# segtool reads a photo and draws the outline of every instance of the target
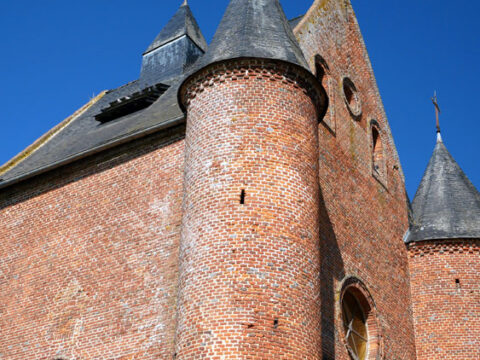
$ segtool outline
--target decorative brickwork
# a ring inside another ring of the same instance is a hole
[[[18,185],[0,193],[0,359],[11,360],[64,359],[68,360],[107,359],[127,360],[140,359],[172,359],[176,294],[178,247],[180,230],[184,149],[182,129],[136,142]]]
[[[417,360],[423,360],[440,359],[444,360],[457,359],[480,359],[480,240],[461,239],[463,240],[454,240],[427,241],[409,244],[409,248],[412,295],[416,336]]]
[[[273,61],[265,59],[238,59],[221,62],[211,65],[195,74],[185,81],[180,95],[187,107],[198,94],[203,92],[206,88],[226,82],[228,80],[236,81],[240,79],[255,79],[260,81],[267,80],[281,82],[284,86],[289,84],[298,89],[302,89],[305,94],[311,98],[314,103],[316,108],[320,109],[325,106],[326,98],[325,92],[320,83],[307,71],[301,67],[280,61]]]
[[[205,358],[254,359],[319,359],[320,331],[318,200],[318,169],[317,108],[303,86],[285,75],[287,69],[294,71],[295,67],[255,61],[232,63],[224,75],[217,73],[216,79],[197,77],[189,89],[202,89],[189,92],[186,145],[184,213],[180,254],[180,286],[176,345],[177,359],[185,360]],[[245,190],[245,204],[240,203],[241,190]]]

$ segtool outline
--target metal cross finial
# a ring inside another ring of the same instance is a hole
[[[435,107],[436,119],[436,123],[437,133],[439,133],[441,132],[440,128],[439,117],[440,112],[441,112],[438,104],[436,90],[432,99],[432,101]]]

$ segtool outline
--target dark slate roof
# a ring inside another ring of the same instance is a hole
[[[143,56],[140,81],[148,85],[153,85],[179,76],[201,56],[205,53],[207,46],[205,39],[186,1],[185,1],[149,47]]]
[[[436,146],[412,205],[413,209],[413,223],[405,241],[409,242],[432,240],[468,238],[480,238],[480,194],[450,154],[439,136]]]
[[[160,82],[164,82],[182,75],[204,52],[186,35],[176,40],[168,43],[148,53],[143,56],[140,80],[146,86],[156,84]]]
[[[158,35],[145,52],[145,54],[150,52],[160,47],[185,35],[186,35],[201,49],[205,52],[207,48],[207,44],[193,15],[186,1],[185,1],[176,13]]]
[[[177,96],[180,85],[184,80],[189,68],[198,57],[202,55],[207,46],[188,5],[184,3],[144,54],[141,75],[139,79],[113,90],[108,91],[103,97],[74,119],[32,153],[17,163],[8,171],[0,175],[0,189],[22,179],[27,178],[54,168],[125,141],[185,122],[185,117],[179,105]],[[213,50],[202,59],[207,62],[239,56],[243,56],[281,59],[306,67],[306,63],[278,1],[279,0],[232,0],[213,42]],[[150,107],[102,124],[94,118],[113,102],[130,96],[158,83],[165,84],[168,88]]]
[[[0,184],[0,189],[10,182],[39,173],[97,151],[119,142],[123,139],[129,139],[134,138],[140,134],[144,135],[184,121],[184,114],[178,105],[177,94],[182,76],[173,81],[167,91],[153,104],[148,108],[103,124],[96,120],[95,116],[104,108],[108,107],[111,102],[139,91],[144,88],[139,81],[135,81],[114,90],[110,91],[97,102],[69,124],[41,147],[10,170],[0,176],[3,180]]]
[[[280,4],[278,0],[231,0],[213,39],[205,55],[196,63],[192,72],[214,63],[226,60],[240,58],[261,58],[281,60],[309,69],[307,63]]]
[[[189,67],[203,54],[207,47],[205,40],[186,1],[160,33],[144,55],[141,72],[139,79],[113,90],[107,92],[104,96],[51,137],[33,152],[17,163],[6,172],[0,175],[0,189],[21,179],[29,177],[125,141],[184,122],[184,113],[179,107],[177,95],[179,86],[182,82]],[[104,123],[99,122],[95,117],[120,99],[132,99],[147,88],[159,84],[162,89],[163,94],[149,107]]]

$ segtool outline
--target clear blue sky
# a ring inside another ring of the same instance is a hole
[[[93,95],[103,90],[117,87],[138,77],[142,53],[179,6],[182,0],[88,0],[76,1],[54,0],[1,0],[0,5],[0,32],[2,36],[0,63],[0,164],[4,163],[81,106]],[[442,114],[443,137],[448,148],[475,185],[480,188],[478,89],[480,81],[479,57],[480,49],[480,31],[478,27],[479,1],[423,0],[352,0],[367,45],[404,170],[410,197],[414,195],[435,143],[434,114],[430,99],[434,89],[438,91]],[[227,5],[228,0],[188,0],[208,42],[212,36]],[[314,0],[283,0],[282,3],[289,18],[305,13]]]

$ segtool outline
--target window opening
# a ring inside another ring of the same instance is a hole
[[[326,104],[323,113],[319,114],[319,121],[323,121],[335,132],[335,127],[333,123],[333,114],[330,114],[329,107],[330,109],[330,97],[331,93],[330,88],[330,78],[329,76],[330,72],[329,67],[327,63],[320,55],[315,55],[315,66],[316,76],[319,81],[322,85],[325,91],[326,97]]]
[[[101,112],[95,115],[95,119],[101,123],[105,123],[127,115],[129,115],[149,107],[151,105],[168,89],[168,86],[160,83],[146,88],[142,90],[121,98],[109,103],[108,107],[101,109]]]
[[[344,326],[347,342],[350,348],[352,355],[355,360],[362,360],[366,359],[368,344],[368,336],[366,318],[364,311],[356,297],[351,292],[347,291],[343,296],[342,307]]]
[[[326,67],[327,67],[326,63],[321,57],[317,56],[316,59],[316,74],[317,78],[322,84],[325,87],[324,81],[326,76]]]
[[[383,174],[384,170],[384,162],[383,147],[379,131],[376,127],[372,127],[372,137],[373,155],[372,153],[373,158],[372,160],[373,166],[373,170],[378,174]]]
[[[357,89],[355,85],[350,78],[344,78],[343,83],[343,92],[346,105],[351,114],[356,120],[360,120],[360,116],[362,113],[362,108],[359,94]]]

